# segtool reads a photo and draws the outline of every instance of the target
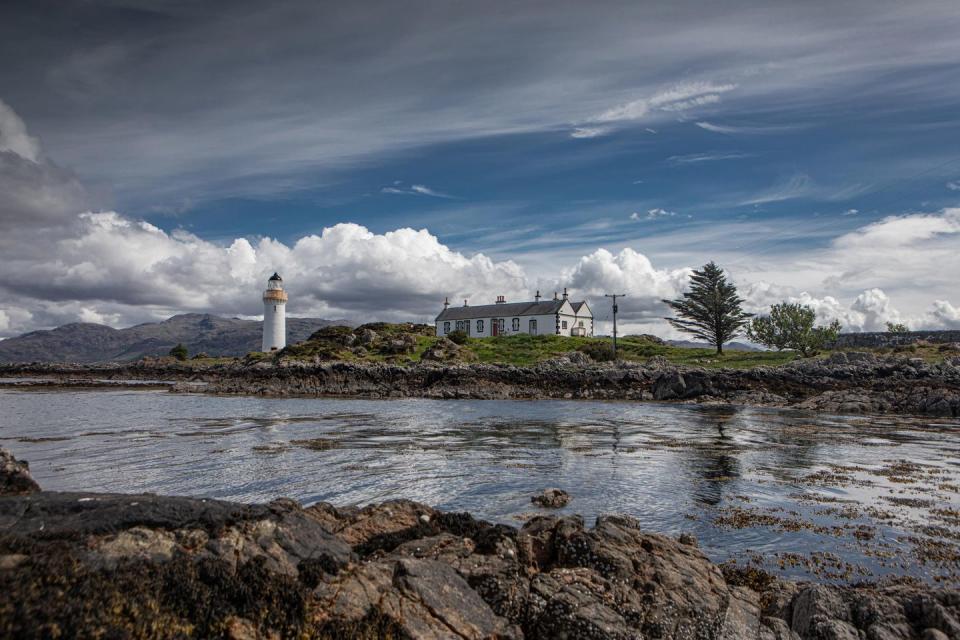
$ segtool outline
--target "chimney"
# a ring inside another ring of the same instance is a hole
[[[467,299],[464,299],[464,305],[462,306],[466,307],[468,306],[468,302]]]
[[[505,296],[501,295],[499,296],[498,296],[496,300],[496,304],[505,304]]]
[[[567,300],[568,298],[568,294],[566,286],[563,291],[563,300]]]
[[[541,297],[540,291],[538,290],[537,289],[535,296],[535,301],[538,302],[540,301]]]
[[[555,290],[553,299],[556,301],[557,300],[559,300],[558,294]]]
[[[449,306],[449,298],[447,297],[445,297],[444,306],[445,311]]]

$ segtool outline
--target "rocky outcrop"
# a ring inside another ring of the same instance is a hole
[[[0,496],[17,495],[25,495],[41,490],[31,475],[29,469],[29,464],[25,461],[18,461],[11,452],[0,446]]]
[[[549,488],[531,497],[531,502],[540,506],[550,508],[561,508],[569,504],[571,497],[567,492],[557,488]]]
[[[478,399],[540,398],[646,400],[752,404],[772,406],[787,406],[841,413],[888,413],[951,417],[960,417],[960,356],[932,364],[919,359],[890,356],[880,358],[868,353],[837,352],[824,359],[803,359],[778,367],[757,367],[750,369],[715,369],[677,366],[656,357],[645,363],[597,363],[584,356],[559,358],[532,366],[423,362],[411,365],[338,361],[305,362],[284,360],[199,366],[183,364],[82,365],[0,365],[0,377],[40,376],[73,384],[82,379],[133,380],[176,380],[175,390],[236,394],[377,397],[473,398]],[[437,358],[446,359],[454,352],[442,343]]]
[[[939,331],[910,331],[898,333],[886,332],[865,332],[840,334],[831,347],[840,349],[859,348],[886,348],[914,344],[921,342],[932,344],[955,344],[960,343],[960,330],[941,330]]]
[[[288,499],[257,506],[181,497],[42,492],[0,499],[0,637],[61,637],[392,638],[549,639],[558,638],[764,639],[876,638],[881,639],[960,638],[960,592],[914,585],[842,587],[796,584],[769,578],[756,591],[710,562],[688,534],[679,540],[643,531],[640,521],[624,516],[603,516],[590,528],[577,516],[538,516],[517,529],[400,500],[359,508],[340,508],[324,503],[305,508]]]

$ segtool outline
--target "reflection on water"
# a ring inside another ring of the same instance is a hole
[[[546,487],[559,486],[575,496],[568,509],[591,519],[599,513],[622,512],[635,516],[649,529],[671,534],[691,531],[714,560],[749,560],[793,574],[845,580],[904,574],[956,584],[960,565],[956,544],[960,536],[960,423],[886,418],[841,418],[775,410],[612,402],[275,399],[178,395],[146,391],[37,392],[0,390],[0,442],[28,461],[39,483],[47,489],[188,494],[254,502],[287,495],[308,503],[323,500],[346,505],[402,496],[451,510],[468,510],[480,517],[515,524],[535,511],[529,495]]]

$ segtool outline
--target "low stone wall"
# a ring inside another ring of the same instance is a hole
[[[960,331],[956,330],[948,331],[914,331],[903,333],[875,332],[851,333],[841,334],[831,348],[837,349],[863,347],[872,348],[881,348],[912,344],[922,341],[937,344],[960,342]]]

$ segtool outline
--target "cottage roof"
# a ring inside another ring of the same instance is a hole
[[[547,300],[549,301],[507,303],[473,306],[451,307],[445,309],[436,317],[436,321],[461,320],[477,318],[526,316],[533,315],[548,315],[557,313],[565,302],[564,300]]]

